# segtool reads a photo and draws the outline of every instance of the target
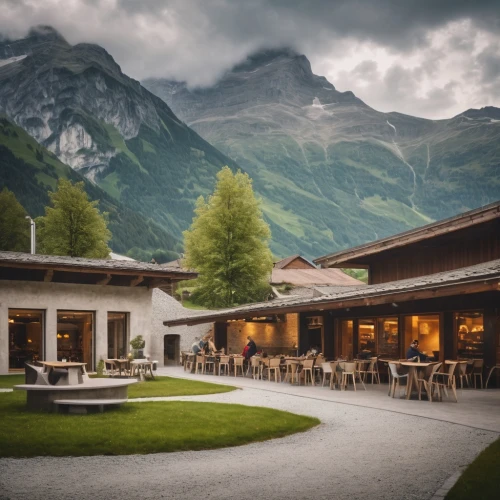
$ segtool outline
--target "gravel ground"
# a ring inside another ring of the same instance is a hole
[[[217,395],[171,398],[167,399],[237,403],[269,407],[319,417],[323,424],[307,432],[280,439],[238,447],[208,451],[145,455],[17,459],[0,459],[0,499],[84,499],[95,500],[96,496],[107,500],[138,499],[262,499],[285,500],[308,499],[429,499],[448,477],[472,461],[481,450],[498,437],[496,433],[414,416],[284,394],[271,393],[256,389],[245,389]]]

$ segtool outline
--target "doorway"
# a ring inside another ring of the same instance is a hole
[[[15,370],[24,369],[25,362],[31,363],[43,359],[43,311],[37,310],[13,309],[8,309],[8,315],[9,349],[9,370]]]
[[[113,312],[108,312],[108,344],[107,355],[108,359],[119,359],[125,357],[127,354],[127,313]]]
[[[94,370],[94,327],[94,313],[82,311],[57,311],[57,360],[62,361],[67,361],[82,362],[87,364],[86,368],[88,372]]]
[[[180,335],[168,334],[164,336],[164,366],[177,366],[180,362]]]

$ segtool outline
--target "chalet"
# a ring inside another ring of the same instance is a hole
[[[68,360],[86,362],[88,370],[94,370],[99,359],[114,358],[128,353],[130,339],[141,334],[146,342],[145,352],[154,358],[163,359],[163,345],[152,335],[152,303],[155,289],[160,289],[170,293],[176,281],[195,278],[197,274],[179,269],[127,260],[105,260],[76,258],[7,252],[0,252],[0,373],[4,374],[10,371],[24,368],[25,361],[42,360]]]
[[[192,324],[214,321],[219,332],[219,344],[231,344],[230,332],[237,336],[239,325],[255,322],[260,318],[266,318],[270,321],[286,323],[291,319],[289,327],[281,326],[286,335],[279,333],[278,338],[286,338],[285,346],[296,345],[299,353],[305,353],[311,345],[318,345],[327,357],[354,357],[363,349],[384,357],[398,358],[403,357],[412,339],[419,338],[420,349],[439,359],[474,358],[484,359],[486,369],[500,362],[500,206],[499,202],[435,223],[370,243],[315,259],[315,263],[325,267],[368,268],[369,284],[364,286],[339,287],[325,287],[323,293],[311,298],[299,297],[211,312],[195,317],[163,322],[165,325]],[[269,328],[268,337],[274,336],[273,330]]]

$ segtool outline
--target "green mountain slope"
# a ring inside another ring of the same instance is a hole
[[[0,110],[61,160],[96,184],[131,210],[153,219],[163,228],[180,239],[181,233],[192,222],[194,202],[200,194],[208,194],[213,188],[216,173],[225,165],[236,168],[236,164],[209,144],[177,118],[163,101],[149,92],[136,81],[124,75],[111,56],[101,47],[89,44],[70,45],[51,27],[37,27],[23,40],[0,42]]]
[[[395,113],[379,113],[348,92],[339,92],[323,77],[314,75],[306,57],[289,50],[269,50],[255,54],[229,72],[213,88],[191,89],[184,83],[158,79],[145,80],[143,85],[168,103],[174,112],[203,137],[240,164],[253,177],[256,190],[264,198],[265,212],[271,221],[275,253],[299,253],[315,256],[389,235],[492,202],[500,198],[500,123],[497,108],[473,110],[450,120],[431,121]]]
[[[127,208],[69,167],[58,160],[56,156],[38,143],[21,128],[15,125],[5,117],[0,116],[0,190],[6,187],[15,193],[16,197],[32,217],[43,215],[45,206],[49,204],[48,190],[55,190],[58,178],[65,178],[75,182],[84,180],[86,191],[91,199],[100,201],[99,209],[109,213],[109,227],[113,235],[110,245],[115,252],[124,253],[132,247],[153,250],[160,248],[174,250],[179,250],[179,241],[150,219],[147,219]]]

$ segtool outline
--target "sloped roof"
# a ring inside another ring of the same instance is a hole
[[[300,259],[311,266],[311,268],[316,268],[316,266],[310,261],[304,257],[298,254],[297,254],[290,256],[283,259],[277,262],[275,262],[273,268],[276,269],[281,269],[285,268],[285,267],[296,259]]]
[[[364,283],[346,274],[339,269],[330,268],[322,269],[279,269],[273,268],[272,272],[271,283],[274,284],[289,283],[293,285],[300,286],[329,285],[343,286],[358,285],[363,285]]]
[[[349,261],[377,254],[387,250],[405,246],[438,236],[466,228],[489,221],[500,218],[500,201],[442,220],[404,232],[341,251],[330,254],[314,259],[314,263],[325,267],[329,266],[344,267],[348,267]]]
[[[347,286],[340,291],[311,298],[277,299],[272,301],[216,311],[205,312],[195,316],[181,318],[171,321],[164,321],[164,325],[171,326],[182,324],[195,324],[232,319],[241,319],[251,315],[266,316],[270,314],[278,314],[316,310],[324,310],[374,305],[390,303],[394,301],[415,300],[426,298],[496,290],[500,290],[500,258],[489,262],[463,268],[410,279],[400,280],[381,284],[360,286]]]

